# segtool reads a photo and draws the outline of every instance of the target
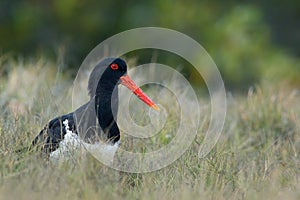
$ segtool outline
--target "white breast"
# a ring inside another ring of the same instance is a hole
[[[118,142],[113,145],[106,143],[102,142],[98,142],[94,144],[91,144],[87,143],[80,139],[80,137],[69,129],[69,125],[68,120],[67,118],[63,123],[64,127],[65,127],[66,133],[63,140],[59,143],[59,148],[54,151],[50,154],[50,160],[55,163],[58,163],[64,161],[75,161],[79,158],[77,157],[84,154],[83,153],[89,152],[96,157],[100,157],[102,161],[106,164],[112,163],[113,161],[114,156],[119,146],[119,142]]]

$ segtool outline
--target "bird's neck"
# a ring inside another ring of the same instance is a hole
[[[95,97],[95,109],[99,124],[102,130],[104,130],[108,128],[116,118],[118,109],[118,89],[116,85],[110,84],[101,84],[101,82],[99,82],[96,92]]]

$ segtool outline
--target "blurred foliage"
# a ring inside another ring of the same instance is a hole
[[[267,81],[273,83],[284,82],[293,87],[300,87],[300,81],[297,77],[300,71],[299,63],[300,47],[300,2],[289,0],[283,2],[279,1],[251,1],[251,3],[244,3],[235,0],[225,1],[198,1],[194,0],[178,1],[167,0],[137,1],[127,0],[104,1],[54,0],[29,0],[25,1],[3,0],[0,3],[0,51],[4,54],[11,51],[14,55],[31,56],[38,56],[45,55],[51,60],[59,59],[63,60],[63,66],[77,69],[88,52],[103,40],[115,34],[128,29],[146,26],[159,26],[174,29],[184,33],[199,41],[212,57],[218,66],[228,88],[235,89],[244,89],[256,83]],[[175,63],[179,66],[183,64]],[[164,59],[160,57],[159,61]]]

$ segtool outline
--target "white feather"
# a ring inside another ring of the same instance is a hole
[[[64,161],[75,160],[78,158],[79,154],[87,151],[89,152],[97,158],[101,158],[101,160],[104,164],[108,164],[113,162],[113,159],[116,152],[119,146],[119,142],[118,142],[113,145],[109,144],[110,143],[99,142],[92,144],[87,143],[81,140],[79,136],[71,131],[69,127],[69,123],[67,118],[63,123],[65,127],[66,133],[63,140],[59,143],[59,148],[51,153],[50,156],[50,160],[55,163],[58,163]]]

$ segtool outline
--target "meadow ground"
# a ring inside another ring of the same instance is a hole
[[[43,60],[24,63],[20,61],[11,61],[1,62],[0,83],[0,199],[300,199],[300,91],[272,86],[257,86],[244,95],[228,95],[228,107],[225,125],[221,136],[212,151],[204,158],[197,158],[198,148],[202,141],[206,125],[199,127],[199,133],[190,147],[179,159],[169,166],[158,171],[141,174],[120,173],[103,165],[91,156],[87,155],[86,159],[80,159],[71,165],[66,163],[56,166],[46,163],[33,152],[25,151],[16,153],[17,149],[27,146],[46,122],[57,115],[67,113],[72,108],[66,103],[71,95],[71,82]],[[159,136],[155,142],[168,143],[167,139]],[[165,133],[172,130],[173,126],[165,126]],[[209,113],[209,109],[202,111]]]

